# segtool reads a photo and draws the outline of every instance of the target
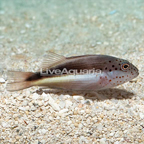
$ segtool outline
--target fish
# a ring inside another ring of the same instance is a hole
[[[139,75],[139,72],[136,66],[135,66],[127,60],[107,55],[84,55],[68,57],[63,56],[55,53],[49,52],[48,54],[44,56],[42,65],[41,66],[39,71],[35,72],[10,71],[9,70],[8,82],[6,88],[7,91],[16,91],[25,89],[34,86],[40,86],[49,88],[53,89],[72,90],[93,91],[106,89],[114,87],[122,84],[131,80],[135,78]]]

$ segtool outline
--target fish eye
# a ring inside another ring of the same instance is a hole
[[[123,63],[125,64],[122,64],[121,68],[122,66],[122,70],[125,70],[129,68],[129,64],[127,63]]]

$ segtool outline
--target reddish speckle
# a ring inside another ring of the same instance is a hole
[[[128,78],[128,75],[127,76]]]
[[[121,80],[120,83],[122,82]]]
[[[119,78],[121,78],[120,76]]]
[[[24,120],[24,122],[27,126],[29,124]]]
[[[104,77],[107,78],[107,76]]]
[[[118,78],[118,76],[115,77]]]
[[[111,82],[111,80],[108,81]]]
[[[124,78],[124,76],[121,77]]]

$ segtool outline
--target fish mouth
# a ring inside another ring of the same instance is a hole
[[[135,77],[137,77],[139,75],[139,71],[136,67]]]
[[[139,71],[137,71],[137,77],[139,75]]]
[[[132,64],[132,69],[131,70],[135,72],[133,72],[134,74],[134,78],[135,78],[139,75],[139,71],[137,67],[133,65]]]

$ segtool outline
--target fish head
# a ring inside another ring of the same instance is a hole
[[[106,73],[107,82],[108,80],[109,84],[107,85],[108,89],[110,87],[119,85],[131,80],[135,78],[139,75],[139,71],[138,70],[133,64],[126,60],[113,57],[112,58],[108,58],[107,63],[107,64],[104,69]]]

